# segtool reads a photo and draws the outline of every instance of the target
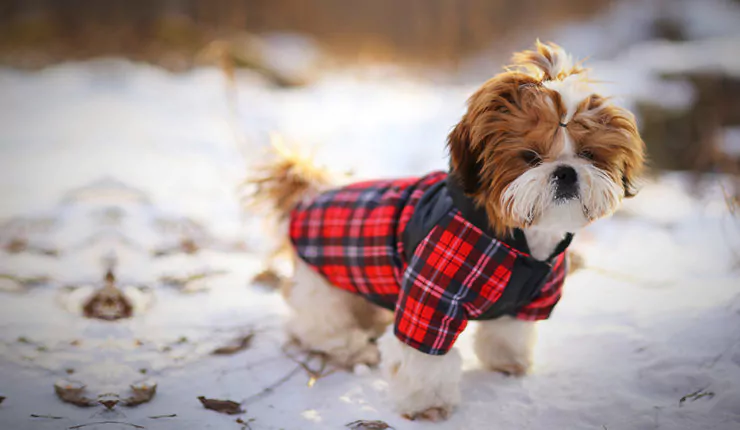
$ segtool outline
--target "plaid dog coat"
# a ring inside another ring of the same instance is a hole
[[[561,295],[566,268],[565,250],[573,237],[569,233],[546,262],[531,258],[523,231],[515,230],[513,237],[498,239],[491,231],[484,211],[477,208],[450,176],[443,172],[436,172],[420,178],[361,182],[326,192],[297,206],[291,213],[290,238],[299,257],[336,287],[361,295],[375,304],[395,311],[394,334],[406,344],[426,354],[441,355],[449,351],[469,320],[493,319],[505,315],[527,320],[547,319]]]

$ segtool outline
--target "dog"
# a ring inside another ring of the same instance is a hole
[[[339,187],[329,172],[282,148],[276,160],[263,167],[253,179],[256,200],[268,203],[274,215],[283,223],[294,265],[293,281],[283,291],[293,315],[287,325],[289,335],[307,349],[322,352],[345,366],[380,364],[389,382],[389,394],[398,412],[408,419],[444,420],[460,402],[461,359],[453,344],[470,320],[478,320],[473,349],[486,369],[523,376],[531,368],[536,322],[548,318],[561,296],[568,263],[566,251],[574,235],[585,226],[616,211],[623,198],[634,197],[644,161],[644,146],[632,114],[594,91],[586,69],[574,61],[559,45],[536,42],[534,49],[515,53],[512,65],[483,84],[468,100],[466,112],[448,136],[449,170],[414,178],[368,181]]]

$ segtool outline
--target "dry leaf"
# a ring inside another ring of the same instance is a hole
[[[198,399],[203,405],[207,409],[213,410],[222,413],[231,415],[244,413],[245,411],[241,409],[241,404],[228,400],[209,399],[199,395]]]
[[[166,247],[156,249],[152,251],[152,257],[162,257],[171,255],[179,253],[183,253],[188,255],[192,255],[198,252],[201,248],[195,241],[194,239],[185,237],[177,245]]]
[[[376,420],[374,421],[365,420],[358,420],[344,425],[352,430],[380,430],[395,429],[383,421]]]
[[[217,348],[211,353],[217,355],[230,355],[246,349],[249,347],[254,336],[254,333],[250,333],[235,340],[232,344]]]
[[[251,430],[251,426],[250,423],[256,420],[255,418],[251,418],[246,421],[245,421],[241,418],[237,418],[235,421],[236,423],[241,425],[242,430]]]
[[[98,402],[109,410],[111,410],[120,402],[120,398],[117,394],[109,393],[110,394],[105,394],[98,396]]]
[[[180,249],[185,253],[191,255],[197,253],[199,249],[199,247],[192,238],[183,238],[181,242],[180,243]]]
[[[260,285],[272,290],[277,289],[281,286],[283,282],[283,278],[272,268],[268,268],[260,272],[252,278],[251,283]]]
[[[14,254],[19,253],[25,251],[28,247],[28,242],[24,239],[18,238],[14,238],[5,245],[5,250],[9,253]]]
[[[136,406],[148,402],[153,398],[156,393],[157,386],[156,382],[151,381],[147,381],[136,384],[130,386],[132,396],[128,398],[123,400],[126,406]]]
[[[59,251],[55,249],[41,247],[39,246],[30,244],[26,239],[22,238],[14,238],[9,241],[4,247],[7,252],[11,254],[16,254],[24,252],[30,252],[52,257],[55,257],[59,255]]]
[[[131,317],[133,313],[133,306],[121,291],[113,285],[108,285],[99,290],[88,299],[84,305],[83,310],[84,317],[111,321]]]
[[[87,407],[95,405],[97,402],[84,396],[86,386],[78,382],[63,380],[59,380],[54,386],[56,394],[62,401],[76,405],[76,406]]]
[[[191,293],[203,291],[208,289],[208,283],[211,277],[225,274],[225,271],[217,271],[205,271],[192,274],[182,277],[178,277],[166,275],[160,277],[159,282],[175,288],[184,293]]]
[[[694,401],[704,397],[711,399],[715,396],[715,393],[710,391],[705,391],[703,388],[692,393],[686,395],[682,397],[679,401],[679,407],[682,407],[684,403],[688,400]]]
[[[133,314],[133,306],[131,302],[116,285],[116,279],[112,269],[108,269],[104,278],[104,287],[98,290],[86,300],[82,310],[85,317],[112,321],[124,318],[130,318]]]
[[[108,409],[108,410],[112,410],[118,403],[118,400],[102,400],[98,402]]]
[[[0,273],[0,291],[10,292],[15,293],[24,291],[34,286],[49,282],[49,278],[45,276],[21,277],[15,275],[4,273]]]

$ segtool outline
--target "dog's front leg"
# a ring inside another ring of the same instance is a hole
[[[475,334],[474,348],[477,356],[486,368],[508,374],[519,376],[524,375],[531,367],[533,359],[533,350],[536,340],[536,323],[532,321],[519,320],[509,316],[504,316],[493,320],[480,322]]]
[[[390,395],[396,409],[406,418],[438,421],[446,419],[460,400],[461,359],[458,351],[454,348],[444,355],[431,355],[423,353],[401,342],[393,333],[391,326],[378,342],[381,354],[381,366],[389,384]]]

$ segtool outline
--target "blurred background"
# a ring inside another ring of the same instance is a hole
[[[738,37],[738,2],[733,0],[406,0],[349,1],[335,0],[179,0],[141,1],[47,0],[4,0],[0,6],[0,64],[19,70],[37,70],[64,62],[116,57],[151,64],[179,74],[208,65],[254,71],[276,87],[307,86],[338,70],[362,67],[394,66],[425,80],[479,83],[508,61],[512,51],[528,47],[536,37],[562,44],[578,58],[590,57],[590,64],[618,85],[611,91],[633,105],[639,117],[654,167],[705,172],[736,172],[739,152],[740,92],[738,61],[735,48]]]
[[[466,371],[466,402],[445,428],[602,428],[736,429],[740,418],[740,299],[738,272],[740,268],[740,0],[0,0],[0,427],[16,429],[97,428],[201,429],[218,423],[220,429],[339,428],[360,418],[385,420],[397,429],[418,428],[396,418],[377,372],[360,375],[335,372],[308,356],[285,352],[282,326],[287,310],[274,288],[285,279],[262,264],[276,236],[266,231],[263,217],[244,206],[242,180],[263,157],[271,139],[279,139],[313,154],[319,163],[360,178],[418,175],[446,167],[445,138],[464,112],[466,97],[509,62],[512,52],[532,47],[536,39],[555,42],[593,69],[599,90],[634,112],[650,154],[643,191],[608,220],[597,222],[578,235],[572,248],[584,257],[552,319],[542,326],[534,375],[520,382],[479,370],[466,333],[459,339]],[[197,395],[238,401],[248,411],[242,423],[203,408]]]

